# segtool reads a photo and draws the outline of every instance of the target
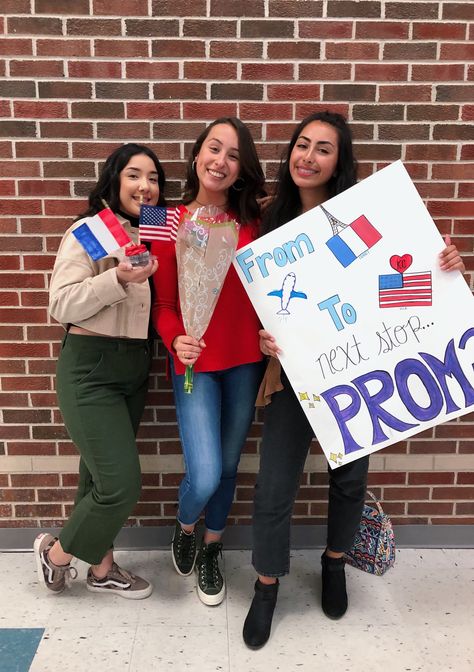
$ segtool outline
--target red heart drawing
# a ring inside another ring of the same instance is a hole
[[[400,273],[404,272],[411,266],[413,258],[410,254],[405,254],[401,256],[397,255],[390,256],[390,266],[395,270]]]

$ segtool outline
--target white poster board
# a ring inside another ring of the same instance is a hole
[[[474,299],[460,272],[441,272],[438,257],[445,244],[400,160],[330,200],[237,251],[234,265],[265,329],[271,333],[282,350],[281,363],[331,466],[335,468],[472,410],[474,403]]]

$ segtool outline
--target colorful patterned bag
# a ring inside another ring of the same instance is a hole
[[[347,563],[366,572],[377,575],[383,575],[395,562],[395,548],[394,535],[390,519],[384,512],[381,505],[372,492],[367,491],[368,496],[375,502],[376,507],[366,504],[364,506],[359,530],[356,534],[353,547],[346,555]]]

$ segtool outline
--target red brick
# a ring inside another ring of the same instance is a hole
[[[240,103],[239,107],[242,118],[246,120],[273,120],[277,119],[286,120],[291,120],[293,111],[291,104],[277,103]]]
[[[90,99],[92,95],[92,83],[71,81],[66,82],[62,81],[50,81],[48,82],[39,82],[38,85],[39,98],[59,98],[63,99],[68,98],[79,99],[83,98]]]
[[[210,41],[210,58],[230,58],[234,60],[239,59],[250,59],[261,58],[263,54],[263,42],[237,41]]]
[[[211,16],[233,16],[237,17],[248,16],[264,16],[265,11],[264,2],[263,0],[211,0]],[[205,8],[198,14],[205,14]]]
[[[129,58],[149,58],[148,42],[144,40],[127,40],[123,39],[96,39],[94,42],[94,51],[96,57]]]
[[[51,60],[14,60],[10,61],[10,75],[14,77],[33,77],[37,78],[46,77],[60,77],[64,76],[64,62],[59,60]]]
[[[53,505],[49,504],[38,504],[34,505],[15,505],[15,517],[36,518],[40,516],[51,517],[61,517],[62,507],[58,504]]]
[[[470,43],[449,43],[440,45],[440,59],[451,60],[458,60],[464,63],[467,59],[471,61],[474,57],[474,44]]]
[[[18,182],[19,195],[34,196],[48,195],[53,196],[70,196],[70,184],[68,181],[52,180],[48,181],[42,180],[27,180]]]
[[[352,37],[352,27],[353,25],[351,21],[332,21],[325,19],[320,20],[309,21],[300,20],[298,26],[298,34],[299,38],[343,39]]]
[[[418,473],[408,473],[408,483],[411,485],[425,485],[448,484],[453,484],[455,475],[453,472],[434,472]]]
[[[95,164],[90,161],[79,161],[63,161],[59,162],[53,161],[44,161],[44,177],[95,177]]]
[[[91,46],[89,40],[75,40],[70,38],[64,39],[51,39],[37,40],[37,55],[42,56],[80,57],[87,57],[91,56]]]
[[[347,63],[338,63],[328,64],[324,63],[312,64],[307,64],[303,63],[298,66],[298,80],[315,80],[319,81],[344,80],[351,80],[351,66]]]
[[[120,16],[143,16],[148,14],[148,4],[147,0],[121,0],[120,5]],[[96,15],[117,15],[117,7],[110,4],[109,0],[93,0],[93,13]]]
[[[11,325],[6,326],[0,325],[0,341],[13,341],[22,340],[23,336],[23,328],[20,326],[9,326]],[[2,310],[0,307],[0,312]]]
[[[419,43],[415,42],[411,43],[404,41],[393,43],[386,42],[383,46],[383,60],[403,60],[404,62],[414,60],[425,60],[436,59],[437,55],[437,42],[427,42]]]
[[[107,102],[92,101],[88,102],[79,102],[71,104],[72,118],[92,118],[96,119],[113,118],[124,118],[124,104],[121,102]]]
[[[323,100],[339,100],[343,101],[347,100],[356,101],[375,101],[376,90],[376,86],[372,84],[324,84],[323,89]]]
[[[68,19],[66,23],[66,32],[68,35],[87,36],[95,37],[99,35],[102,36],[121,36],[122,32],[122,28],[120,19],[89,19],[91,18],[79,19],[76,18],[72,19]]]
[[[35,0],[35,13],[38,14],[71,14],[71,5],[70,0]],[[89,0],[74,0],[74,14],[80,15],[89,14]]]
[[[53,18],[27,17],[24,16],[20,17],[8,17],[8,33],[18,35],[24,34],[31,35],[62,35],[62,24],[60,19]]]
[[[242,63],[242,80],[255,80],[259,81],[276,80],[293,80],[294,65],[287,63]]]
[[[464,40],[466,36],[466,26],[462,23],[448,23],[444,22],[419,22],[413,23],[413,39],[418,40],[430,40],[437,39],[446,41],[447,40]]]
[[[427,124],[379,124],[379,139],[383,141],[388,141],[393,140],[397,141],[412,140],[429,140],[430,136],[430,126]]]
[[[175,62],[126,62],[126,77],[132,79],[136,79],[157,80],[178,78],[179,70],[179,65]]]
[[[408,84],[406,85],[392,85],[394,86],[384,85],[380,86],[379,95],[380,102],[394,102],[413,101],[418,102],[422,101],[431,102],[431,86],[413,85]]]
[[[78,61],[72,60],[68,62],[68,77],[89,78],[94,80],[103,78],[108,79],[117,78],[121,78],[121,65],[119,62],[99,61]]]
[[[407,105],[407,112],[406,116],[408,121],[423,121],[430,120],[431,122],[436,121],[456,121],[459,117],[459,106],[455,105],[434,105],[427,104],[423,105]]]
[[[125,122],[97,122],[97,138],[113,138],[120,142],[124,142],[128,140],[136,141],[137,138],[146,138],[149,134],[149,123],[124,121]]]
[[[432,499],[441,500],[470,500],[474,499],[474,487],[434,487],[432,491]]]
[[[409,24],[401,22],[380,21],[357,21],[356,26],[355,35],[356,39],[361,39],[365,40],[370,39],[386,40],[391,39],[407,39],[409,35]],[[352,37],[350,33],[348,37]]]
[[[126,103],[127,117],[129,119],[145,119],[149,120],[160,119],[180,119],[180,108],[179,103],[151,102],[145,102],[143,103]]]
[[[355,80],[358,81],[364,80],[381,82],[382,81],[406,81],[408,78],[408,65],[404,64],[371,63],[365,64],[361,64],[355,63]]]
[[[287,42],[273,41],[268,44],[267,49],[267,57],[271,60],[281,58],[284,53],[285,60],[303,60],[320,59],[321,48],[320,43],[313,40],[311,41],[296,41],[292,40]]]
[[[53,200],[44,200],[44,207],[45,215],[57,216],[58,215],[68,216],[74,217],[80,211],[83,201],[79,199],[75,200],[70,200],[57,199]]]
[[[40,137],[45,138],[65,138],[69,139],[78,138],[92,138],[93,134],[93,127],[91,123],[85,122],[75,122],[71,120],[66,122],[40,122]]]
[[[456,515],[473,515],[474,513],[474,502],[467,502],[463,503],[460,502],[456,503]],[[458,522],[458,520],[455,521]]]
[[[40,343],[30,344],[32,343],[0,343],[0,356],[5,357],[49,357],[49,345]]]
[[[451,144],[447,145],[427,143],[420,144],[406,145],[406,160],[420,160],[437,161],[456,160],[456,147]]]
[[[204,102],[202,103],[183,103],[183,119],[205,119],[210,121],[223,116],[236,116],[236,103],[210,103]]]
[[[33,55],[32,39],[14,39],[7,37],[5,38],[0,38],[0,55],[12,56],[27,55]]]
[[[34,81],[22,80],[14,80],[10,79],[2,82],[2,96],[12,98],[31,98],[35,97],[35,85]]]
[[[448,2],[450,3],[442,2],[442,16],[443,20],[448,20],[452,19],[457,20],[474,20],[474,7],[471,3],[465,2]]]
[[[155,37],[159,35],[162,37],[179,37],[179,20],[157,19],[127,19],[125,22],[125,34],[129,37]]]
[[[385,2],[385,18],[406,19],[425,19],[429,18],[434,19],[438,19],[438,2],[424,2],[420,3],[404,2],[398,1],[400,2]]]
[[[15,142],[16,156],[19,158],[43,158],[47,157],[66,158],[68,155],[68,147],[67,143],[61,142],[42,142],[35,140],[37,141],[27,141],[23,142],[19,141]]]
[[[298,101],[303,100],[320,100],[320,86],[317,84],[269,84],[267,87],[267,94],[268,100]]]
[[[379,45],[371,42],[365,43],[351,41],[349,42],[326,42],[325,50],[326,58],[330,60],[341,60],[351,62],[357,60],[377,60],[379,57]]]
[[[205,59],[205,41],[196,39],[192,40],[174,39],[176,40],[152,40],[152,57],[157,58],[185,58],[192,57]],[[200,65],[207,65],[207,62],[201,60]]]
[[[357,17],[378,18],[381,16],[381,2],[368,0],[328,0],[327,7],[327,17],[348,17],[353,18]]]
[[[5,15],[12,14],[31,14],[31,0],[2,0],[2,11]]]
[[[59,474],[13,474],[10,476],[12,487],[55,487],[59,485]]]
[[[14,196],[15,194],[15,182],[12,180],[0,180],[0,196]]]
[[[13,155],[12,149],[13,143],[8,141],[0,141],[0,157],[5,158],[11,158]]]
[[[237,68],[236,63],[230,63],[212,62],[210,61],[206,63],[194,62],[184,63],[184,77],[190,79],[209,79],[214,80],[218,79],[227,80],[236,78]]]
[[[175,100],[191,99],[206,100],[206,83],[184,82],[160,82],[153,85],[153,93],[152,98],[155,100]],[[247,85],[241,84],[211,84],[211,98],[219,97],[214,94],[220,90],[220,87],[244,87]],[[262,98],[262,90],[260,87],[259,92],[258,98]],[[246,93],[250,93],[250,89],[247,89]]]
[[[410,502],[408,505],[408,515],[453,515],[454,503],[432,502]]]

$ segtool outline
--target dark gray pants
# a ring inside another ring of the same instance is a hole
[[[265,576],[283,576],[289,572],[290,556],[290,527],[293,507],[310,444],[314,434],[301,406],[282,370],[283,390],[274,394],[271,403],[265,410],[263,438],[261,447],[260,468],[255,491],[253,529],[253,548],[252,563],[258,574]],[[365,498],[369,460],[367,456],[333,470],[329,468],[329,495],[327,547],[336,552],[345,552],[352,547],[354,536],[359,526]]]

